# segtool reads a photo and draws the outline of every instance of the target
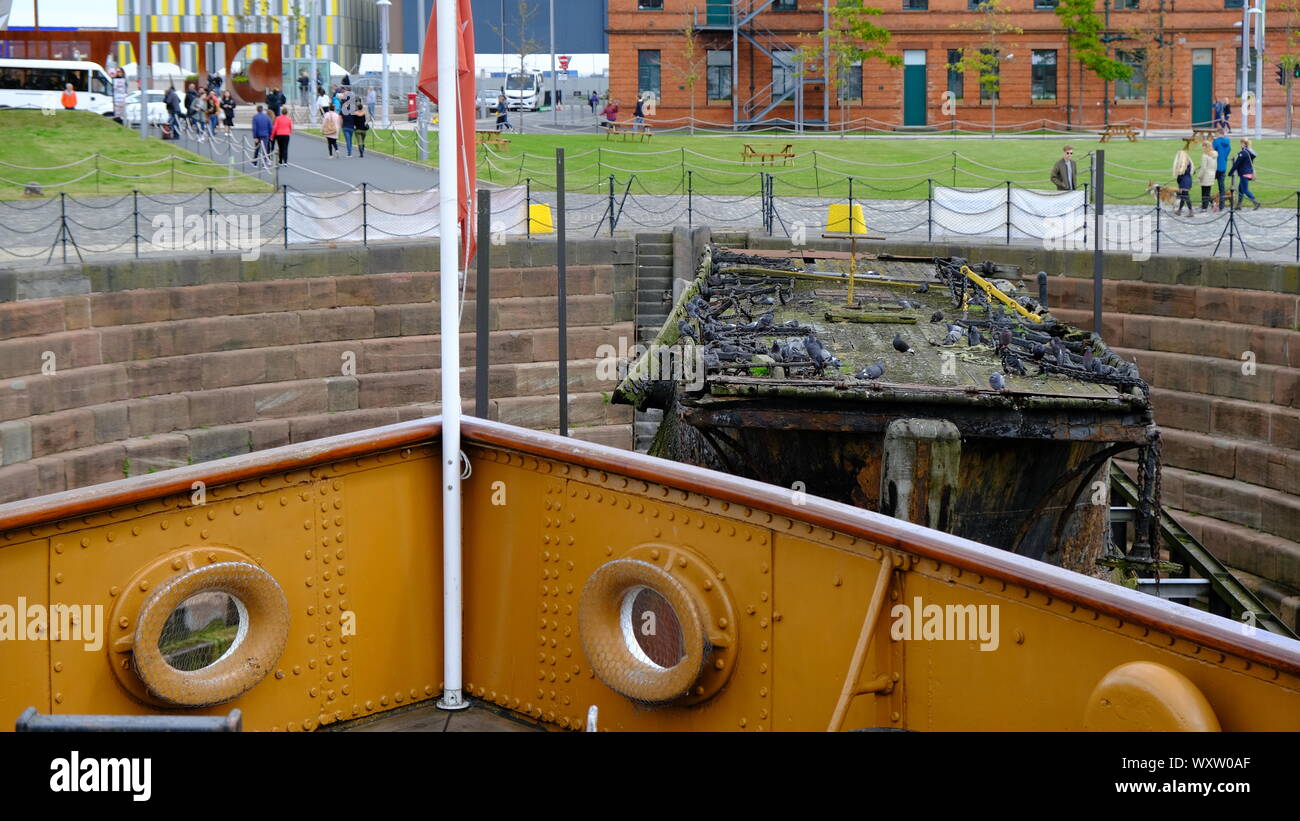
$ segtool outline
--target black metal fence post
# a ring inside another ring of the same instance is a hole
[[[1083,207],[1083,223],[1084,245],[1085,249],[1087,247],[1088,239],[1088,225],[1087,221],[1089,198],[1089,183],[1085,182],[1084,185],[1084,191],[1085,197]]]
[[[478,216],[477,275],[475,309],[476,318],[475,361],[476,382],[475,393],[475,415],[483,419],[489,419],[490,345],[490,268],[491,226],[491,190],[481,188],[478,193]]]
[[[853,192],[854,177],[848,176],[848,209],[849,219],[848,217],[849,232],[852,233],[854,229],[854,190]]]
[[[565,171],[564,148],[556,147],[556,158],[557,213],[555,218],[557,235],[557,294],[559,393],[559,435],[568,436],[567,331],[567,275],[565,209]],[[611,174],[611,231],[612,235],[613,178]]]
[[[213,187],[209,186],[207,189],[208,193],[208,208],[205,216],[206,228],[206,232],[208,236],[209,254],[215,253],[216,248],[215,225],[215,211],[213,203]]]
[[[1095,155],[1094,170],[1096,207],[1095,218],[1095,245],[1093,253],[1093,277],[1094,281],[1093,306],[1093,331],[1100,336],[1102,332],[1103,278],[1104,263],[1102,247],[1103,239],[1104,207],[1104,150],[1098,150]]]
[[[62,262],[67,265],[67,258],[66,251],[67,245],[68,229],[66,217],[66,193],[60,191],[60,224],[61,222],[60,236],[62,247]]]
[[[615,228],[616,203],[615,192],[615,175],[609,174],[609,191],[608,195],[609,201],[610,225],[610,237],[614,236]]]
[[[531,240],[531,204],[531,178],[526,178],[526,235],[528,240]]]
[[[1300,264],[1300,189],[1296,193],[1296,261]]]
[[[287,184],[282,186],[282,210],[284,235],[283,242],[283,246],[286,250],[289,245],[288,207],[287,204]]]
[[[134,256],[139,259],[140,251],[139,216],[138,199],[138,190],[134,188],[132,192],[133,198],[133,227],[134,249]]]
[[[1006,181],[1006,243],[1009,245],[1011,241],[1012,211],[1012,204],[1011,181]]]
[[[1160,206],[1161,200],[1160,194],[1161,186],[1157,186],[1156,193],[1155,216],[1155,250],[1158,254],[1160,250],[1161,220],[1161,214],[1162,210]]]
[[[933,241],[933,180],[927,177],[927,241]]]
[[[693,171],[688,169],[687,176],[688,225],[688,229],[693,227]],[[1297,234],[1298,238],[1297,253],[1299,259],[1300,257],[1300,192],[1297,192],[1298,212]]]
[[[362,220],[363,242],[363,247],[368,244],[368,183],[363,181],[362,186]]]

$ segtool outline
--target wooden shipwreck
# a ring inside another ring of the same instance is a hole
[[[1141,495],[1133,556],[1151,557],[1158,498],[1158,439],[1146,387],[1133,364],[1122,361],[1096,335],[1053,320],[1045,287],[1026,290],[1016,270],[962,259],[859,255],[830,251],[736,251],[711,245],[649,350],[630,366],[613,400],[665,411],[650,453],[783,486],[793,493],[827,497],[1093,575],[1107,552],[1110,456],[1139,448]]]

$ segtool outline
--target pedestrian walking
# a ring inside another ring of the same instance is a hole
[[[1224,101],[1220,99],[1216,99],[1213,103],[1212,108],[1212,123],[1211,127],[1217,130],[1225,126],[1224,109],[1225,105]]]
[[[372,86],[368,88],[366,95],[366,108],[369,113],[369,117],[372,121],[375,117],[376,105],[376,93],[375,88]]]
[[[223,124],[224,130],[227,135],[231,134],[233,130],[236,103],[230,91],[226,90],[222,94],[220,102],[220,106],[223,116]]]
[[[291,118],[287,114],[283,113],[275,117],[272,127],[272,134],[277,144],[279,163],[283,167],[288,164],[289,145],[293,127]]]
[[[637,130],[644,130],[644,96],[638,96],[634,112],[635,126]]]
[[[1201,144],[1202,153],[1199,168],[1197,174],[1197,181],[1201,188],[1201,211],[1205,212],[1210,209],[1213,202],[1211,192],[1216,180],[1217,175],[1218,156],[1209,140],[1203,140]]]
[[[1231,141],[1227,136],[1226,127],[1221,125],[1217,136],[1211,145],[1217,157],[1215,179],[1218,191],[1218,207],[1221,211],[1225,206],[1225,183],[1231,152]]]
[[[1190,215],[1194,215],[1194,211],[1190,198],[1190,189],[1192,184],[1193,168],[1193,162],[1185,150],[1180,149],[1175,154],[1172,170],[1178,188],[1178,192],[1176,216],[1181,216],[1185,204]]]
[[[599,95],[594,91],[592,91],[588,100],[593,116],[597,114],[597,110],[599,103]]]
[[[369,120],[365,108],[359,108],[357,112],[354,116],[354,122],[355,136],[359,153],[359,157],[364,158],[366,138],[368,132],[370,128]]]
[[[508,117],[508,109],[506,97],[503,95],[499,95],[497,101],[497,107],[496,130],[499,132],[505,129],[514,130],[509,122]]]
[[[207,116],[209,134],[215,138],[219,119],[220,105],[220,100],[215,91],[210,89],[206,94],[205,105],[206,105],[205,112]]]
[[[331,159],[335,158],[338,147],[338,137],[342,123],[340,115],[329,105],[323,118],[321,129],[322,136],[326,139],[328,156]]]
[[[318,93],[316,103],[319,115],[323,117],[327,109],[331,104],[330,98],[322,86],[317,88]]]
[[[1064,145],[1062,157],[1054,165],[1051,172],[1050,180],[1056,187],[1058,191],[1072,191],[1077,189],[1077,165],[1073,158],[1074,148],[1070,145]]]
[[[1250,183],[1256,178],[1253,163],[1257,156],[1251,147],[1251,139],[1243,137],[1241,141],[1241,148],[1229,173],[1236,175],[1238,179],[1238,195],[1235,208],[1240,209],[1243,198],[1250,199],[1255,211],[1261,207],[1259,202],[1249,188]]]
[[[171,138],[176,139],[179,128],[179,121],[181,100],[175,89],[174,84],[169,86],[164,98],[164,102],[168,115],[168,127],[171,132]]]
[[[359,107],[356,95],[347,87],[341,97],[341,126],[348,157],[352,156],[353,139],[355,131],[354,115]]]
[[[280,114],[286,100],[280,92],[278,88],[272,88],[267,94],[267,106],[273,116],[277,118]]]
[[[271,162],[271,149],[273,124],[271,118],[265,113],[263,105],[259,104],[256,108],[256,112],[252,119],[252,134],[254,145],[252,163],[255,168],[261,166],[263,161],[268,167]]]
[[[297,80],[299,88],[299,95],[300,103],[304,106],[309,105],[309,91],[310,81],[306,71],[302,70]]]

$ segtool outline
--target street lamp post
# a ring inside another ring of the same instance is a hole
[[[311,16],[308,22],[309,28],[309,44],[311,59],[311,78],[308,91],[308,106],[309,122],[315,124],[317,120],[318,110],[316,103],[318,88],[322,87],[319,77],[318,68],[318,0],[312,0],[311,9]]]
[[[416,74],[414,78],[416,86],[417,120],[417,159],[422,162],[428,161],[428,130],[429,108],[428,101],[425,95],[418,92],[418,66],[422,64],[423,54],[428,19],[426,15],[426,6],[424,0],[419,0],[418,7],[417,46],[420,58],[417,62]]]
[[[558,103],[555,46],[555,31],[554,0],[550,0],[549,9],[550,43],[551,72],[553,124],[558,127]]]
[[[377,5],[380,9],[382,66],[382,79],[381,83],[382,97],[382,117],[383,127],[391,128],[389,90],[389,10],[391,6],[391,0],[377,0]]]
[[[1263,55],[1265,43],[1265,0],[1255,0],[1255,7],[1250,11],[1257,15],[1255,22],[1256,60],[1255,121],[1255,134],[1256,140],[1261,138],[1263,114],[1262,90],[1264,82],[1263,61]]]
[[[141,139],[148,139],[148,66],[147,43],[147,26],[145,8],[145,0],[136,0],[139,30],[138,35],[137,76],[140,92],[139,114],[140,118],[139,130]]]

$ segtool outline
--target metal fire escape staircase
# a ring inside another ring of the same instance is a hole
[[[760,125],[790,125],[801,131],[808,125],[825,126],[824,120],[807,120],[804,116],[805,89],[810,84],[826,82],[826,78],[802,76],[792,70],[792,80],[783,91],[777,92],[775,80],[753,91],[748,98],[742,100],[739,93],[739,68],[738,49],[742,40],[748,42],[775,64],[782,61],[776,52],[797,50],[794,46],[757,21],[758,15],[770,8],[777,0],[707,0],[703,16],[699,7],[695,8],[695,29],[702,31],[731,32],[733,120],[737,127],[743,130]],[[780,105],[791,100],[795,103],[793,120],[768,116]]]

